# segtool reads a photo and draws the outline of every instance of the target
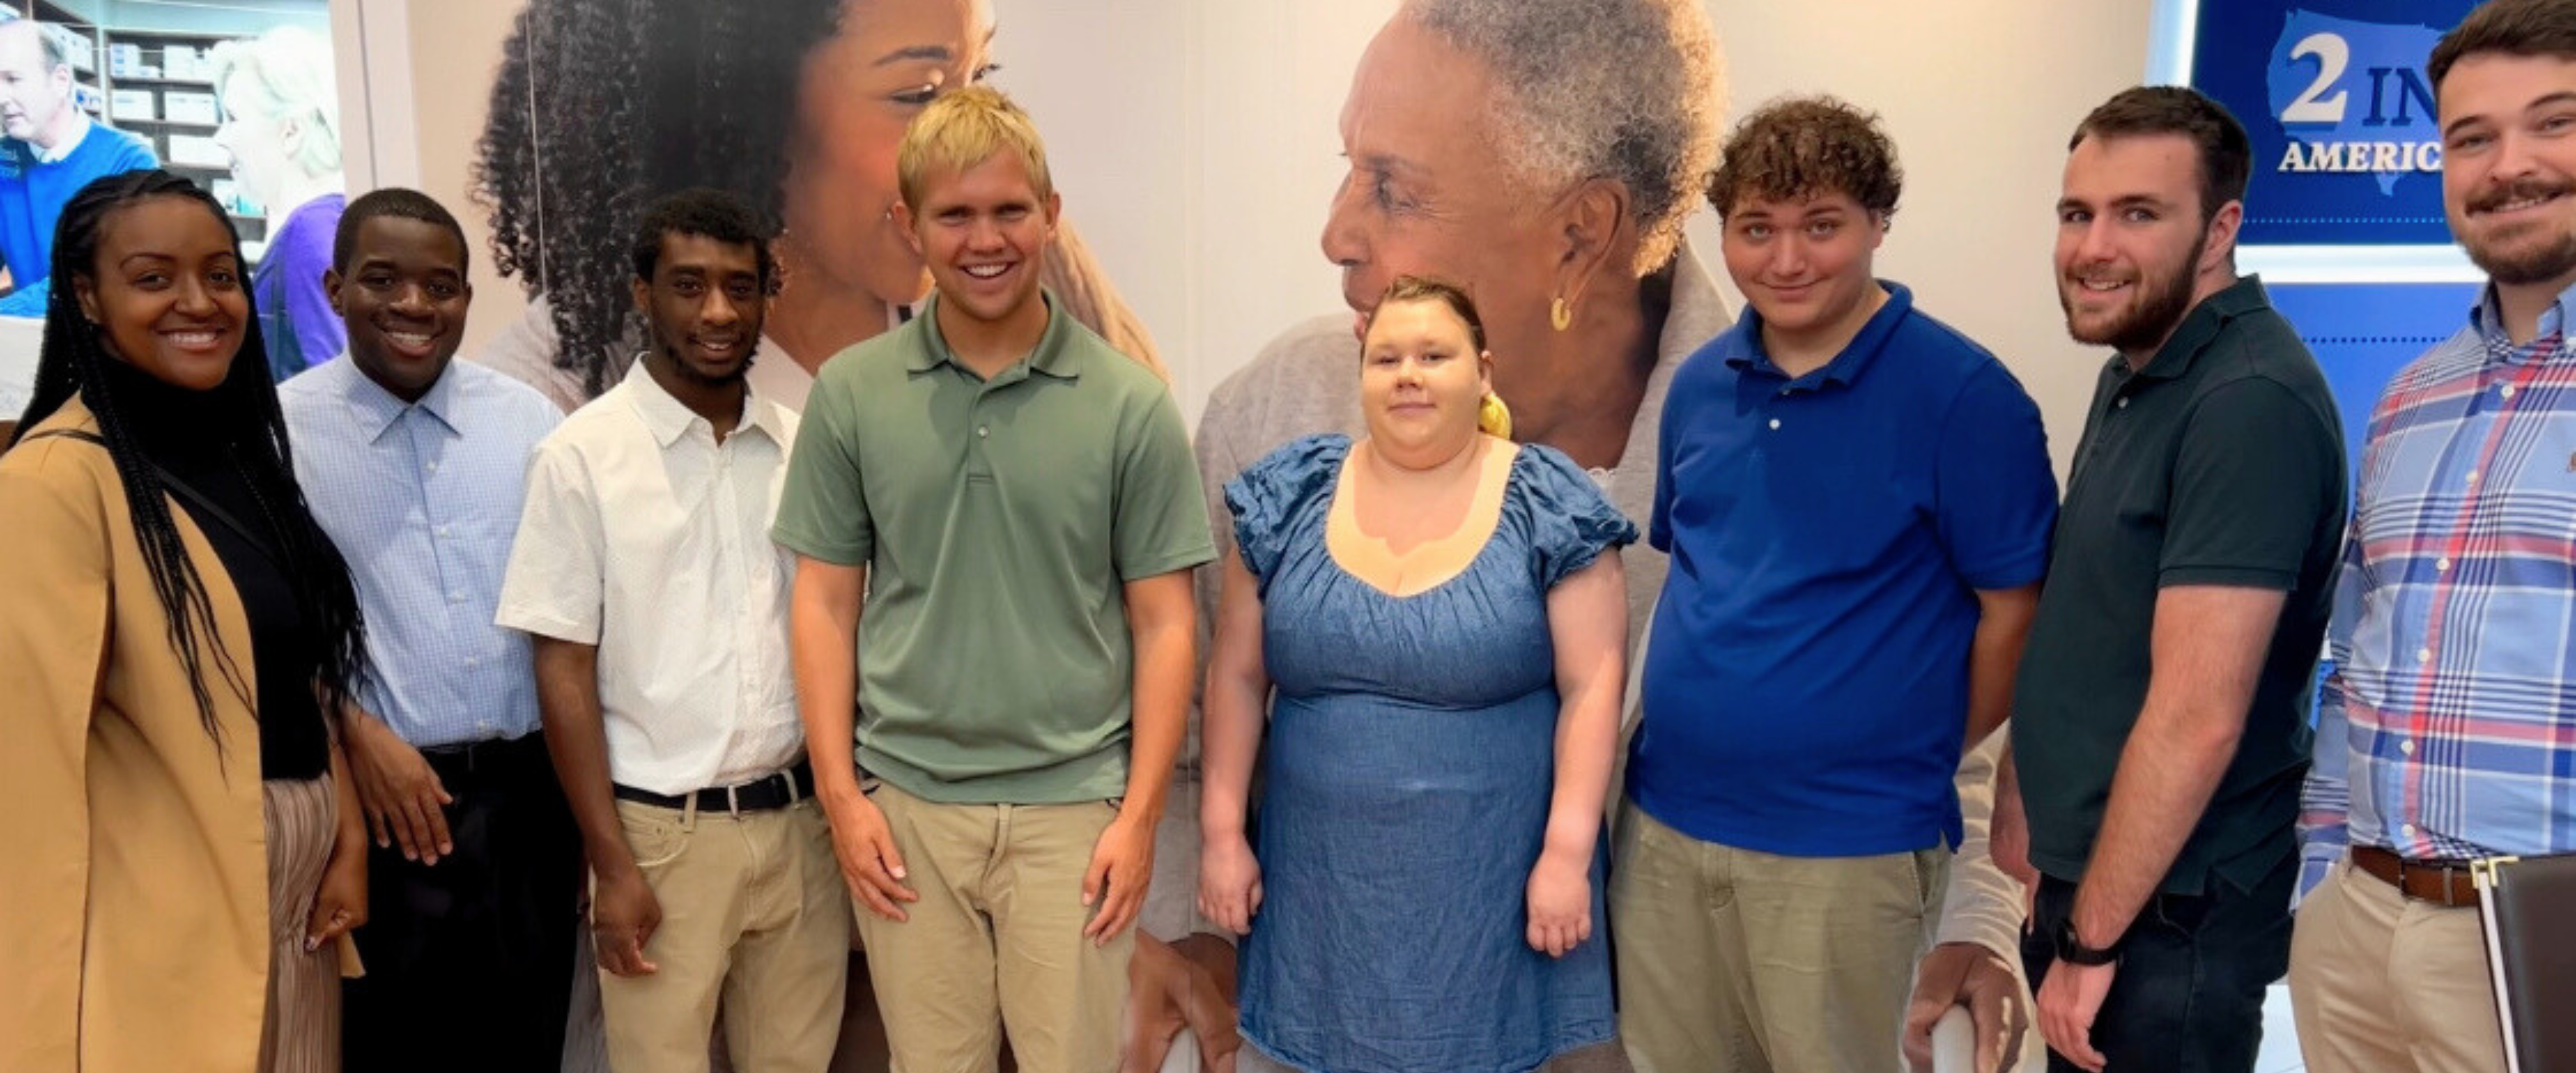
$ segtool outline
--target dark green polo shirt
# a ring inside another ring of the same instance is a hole
[[[818,560],[870,568],[858,641],[857,759],[865,770],[925,800],[1049,804],[1119,797],[1127,777],[1132,658],[1122,585],[1207,562],[1215,555],[1199,478],[1181,416],[1164,382],[1063,313],[1050,294],[1048,328],[1031,355],[986,382],[958,363],[938,333],[936,297],[909,323],[834,356],[817,377],[790,462],[773,536],[785,547]]]
[[[2251,276],[2200,303],[2141,371],[2115,356],[2104,368],[2091,403],[2055,532],[2050,568],[2018,676],[2011,742],[2028,812],[2033,866],[2061,880],[2080,881],[2094,847],[2118,763],[2147,693],[2155,600],[2166,585],[2240,586],[2286,591],[2286,602],[2261,670],[2237,754],[2161,887],[2166,893],[2202,894],[2213,874],[2244,890],[2295,849],[2293,827],[2310,750],[2311,685],[2327,620],[2348,495],[2339,413],[2314,357]]]

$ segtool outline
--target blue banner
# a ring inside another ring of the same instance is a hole
[[[2441,203],[2441,150],[2432,86],[2423,68],[2440,35],[2466,15],[2477,0],[2203,0],[2198,4],[2190,82],[2228,107],[2247,128],[2252,144],[2252,171],[2240,244],[2449,244]]]

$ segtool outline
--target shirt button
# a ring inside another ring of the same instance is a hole
[[[2130,399],[2126,397],[2122,397],[2115,401],[2115,408],[2124,409],[2129,405]]]
[[[2452,566],[2452,560],[2447,557],[2442,557],[2437,559],[2436,564],[2437,571],[2446,572],[2450,570]]]
[[[2400,832],[2403,837],[2409,840],[2413,840],[2416,836],[2416,828],[2412,824],[2401,825]]]
[[[2415,742],[2411,739],[2401,740],[2400,747],[2400,753],[2411,756],[2415,751]]]
[[[981,438],[989,437],[989,427],[979,426],[976,431],[977,436]]]
[[[2430,662],[2433,657],[2433,651],[2428,647],[2418,649],[2416,656],[2419,662]]]
[[[2500,389],[2500,394],[2502,398],[2509,399],[2513,397],[2516,392],[2516,388],[2510,384],[2505,384]]]
[[[442,524],[434,528],[434,535],[443,538],[449,535],[450,530],[449,526]]]
[[[2473,470],[2468,473],[2466,479],[2466,483],[2472,485],[2476,484],[2479,478],[2478,472]]]
[[[1773,430],[1777,430],[1781,427],[1781,423],[1779,419],[1773,418],[1768,423],[1768,427]]]
[[[425,472],[434,473],[438,470],[439,466],[437,462],[431,461],[425,465]]]
[[[466,598],[466,593],[462,590],[453,590],[448,594],[451,602],[463,603]]]

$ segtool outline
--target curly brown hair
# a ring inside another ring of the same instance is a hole
[[[1720,166],[1710,181],[1707,197],[1722,219],[1747,198],[1786,201],[1839,192],[1849,195],[1865,210],[1883,220],[1894,214],[1904,180],[1893,145],[1875,115],[1826,94],[1774,100],[1738,122],[1722,146]]]

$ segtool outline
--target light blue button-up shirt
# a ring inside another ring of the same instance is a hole
[[[560,411],[540,393],[485,367],[457,360],[417,403],[406,404],[368,378],[344,355],[283,383],[278,389],[297,473],[314,515],[349,562],[365,619],[367,679],[358,700],[408,742],[422,748],[523,736],[540,728],[530,642],[527,635],[493,625],[503,577],[521,513],[526,469],[532,449],[563,419]]]

